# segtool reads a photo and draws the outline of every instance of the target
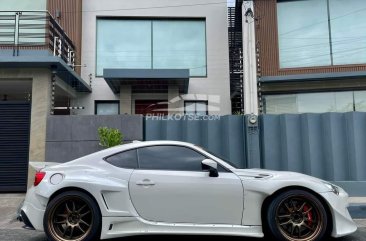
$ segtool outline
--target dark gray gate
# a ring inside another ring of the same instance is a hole
[[[251,141],[246,139],[246,131],[245,116],[222,116],[218,119],[213,118],[208,120],[202,119],[192,120],[186,116],[179,119],[173,119],[157,120],[153,118],[145,118],[144,133],[144,140],[170,140],[190,142],[203,147],[223,158],[229,160],[233,163],[242,168],[247,167],[247,154],[246,143]],[[247,151],[251,154],[251,149]]]
[[[9,102],[0,102],[0,192],[25,192],[27,187],[28,160],[29,150],[30,113],[30,103],[26,102]]]

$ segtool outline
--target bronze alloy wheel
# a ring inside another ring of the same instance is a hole
[[[93,220],[93,214],[92,210],[90,206],[86,200],[79,196],[65,196],[58,201],[51,209],[49,213],[47,222],[48,228],[50,234],[54,240],[65,241],[80,241],[87,237],[90,232],[92,228]]]
[[[320,208],[318,203],[313,201],[311,198],[307,198],[306,195],[294,195],[288,197],[281,202],[277,207],[275,212],[276,216],[276,223],[277,227],[282,234],[287,240],[295,241],[304,240],[308,241],[315,240],[319,235],[322,229],[323,225],[323,217],[321,214]]]

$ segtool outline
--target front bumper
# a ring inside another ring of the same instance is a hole
[[[348,200],[348,194],[341,188],[338,196],[332,192],[322,193],[323,198],[327,201],[331,210],[332,215],[333,219],[333,230],[331,236],[335,238],[341,237],[353,233],[357,230],[357,226],[354,222],[349,213],[348,209],[347,209],[349,205]]]

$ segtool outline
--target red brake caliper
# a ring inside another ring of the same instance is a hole
[[[307,215],[308,221],[308,225],[311,226],[313,221],[313,217],[311,212],[308,212]],[[306,204],[303,209],[304,212],[306,212],[310,209],[309,208]]]

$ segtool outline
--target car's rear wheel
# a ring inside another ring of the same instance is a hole
[[[99,238],[101,225],[101,215],[98,206],[90,196],[82,192],[76,191],[68,191],[58,195],[49,202],[44,217],[44,229],[47,236],[51,241],[91,241]]]
[[[328,234],[328,219],[326,210],[319,199],[312,194],[308,192],[300,190],[290,190],[276,196],[269,205],[266,217],[268,231],[276,240],[297,241],[316,241],[323,240]]]

